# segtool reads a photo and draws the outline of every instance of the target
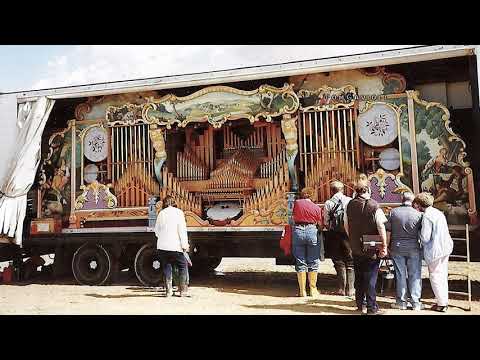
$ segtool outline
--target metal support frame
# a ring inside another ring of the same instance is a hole
[[[457,241],[466,242],[466,255],[450,255],[449,259],[459,259],[466,260],[467,264],[467,273],[449,273],[448,276],[459,276],[465,278],[467,282],[467,292],[451,291],[447,293],[457,295],[468,297],[468,307],[467,311],[471,311],[472,307],[471,306],[471,293],[472,295],[471,287],[470,264],[470,241],[469,226],[468,224],[465,225],[466,237],[464,238],[452,237],[453,242]]]

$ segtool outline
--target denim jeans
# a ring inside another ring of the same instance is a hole
[[[395,270],[396,288],[396,301],[398,305],[407,305],[407,281],[408,283],[408,289],[411,299],[412,306],[420,306],[420,302],[422,287],[421,271],[422,259],[421,255],[419,251],[412,251],[407,255],[400,255],[392,254],[392,258]]]
[[[172,251],[159,250],[159,255],[163,270],[164,276],[166,280],[172,279],[172,264],[175,264],[177,266],[179,273],[179,278],[180,284],[187,284],[188,278],[188,265],[185,257],[182,252]]]
[[[317,237],[317,229],[316,225],[295,225],[293,233],[292,246],[292,253],[296,260],[295,269],[297,272],[318,271],[320,260],[320,250],[319,241]]]
[[[368,311],[378,311],[378,306],[376,302],[376,285],[380,261],[378,258],[374,260],[364,256],[353,256],[354,265],[355,279],[354,285],[355,287],[355,297],[357,308],[361,309],[363,305],[366,296],[367,308]]]

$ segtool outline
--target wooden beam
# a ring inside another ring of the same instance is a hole
[[[414,103],[412,95],[413,95],[413,91],[407,91],[407,97],[408,115],[410,138],[411,151],[412,173],[413,192],[417,195],[420,191],[419,182],[418,163],[416,141],[415,124],[415,120]]]

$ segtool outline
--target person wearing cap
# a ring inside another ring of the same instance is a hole
[[[295,266],[299,287],[299,297],[306,297],[306,288],[307,272],[309,281],[310,295],[317,298],[319,294],[316,284],[320,260],[320,245],[317,237],[318,233],[317,226],[322,224],[322,213],[320,207],[311,200],[313,196],[313,189],[309,188],[304,188],[301,192],[301,199],[297,199],[294,204],[293,213],[293,219],[295,224],[293,229],[292,248],[292,253],[296,261]]]
[[[420,301],[422,288],[421,269],[422,255],[419,240],[419,235],[422,219],[422,213],[412,207],[412,203],[415,197],[413,193],[405,191],[402,195],[402,205],[390,211],[390,216],[386,225],[386,229],[391,232],[390,245],[390,253],[394,264],[396,284],[396,303],[392,304],[392,308],[403,310],[407,310],[407,288],[411,298],[411,302],[413,310],[421,310],[423,306]]]
[[[431,308],[433,311],[446,312],[448,308],[448,265],[449,257],[453,250],[453,241],[450,235],[446,218],[443,212],[433,207],[434,199],[432,195],[426,192],[422,192],[414,198],[413,206],[423,213],[420,233],[419,238],[423,246],[423,255],[428,267],[431,286],[436,298],[436,303]]]
[[[336,294],[341,295],[354,296],[354,270],[352,252],[344,226],[343,218],[348,204],[351,198],[344,194],[344,184],[339,181],[333,181],[330,185],[331,193],[335,194],[330,199],[325,202],[324,211],[324,224],[327,230],[326,235],[329,253],[334,265],[337,275],[337,289]]]

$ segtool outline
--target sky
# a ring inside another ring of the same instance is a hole
[[[210,71],[311,59],[395,49],[407,46],[403,45],[67,45],[0,45],[0,92],[9,92],[88,84],[112,81],[127,80]]]

